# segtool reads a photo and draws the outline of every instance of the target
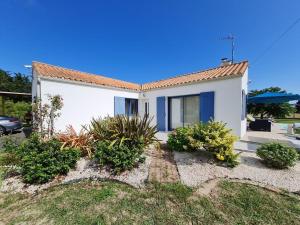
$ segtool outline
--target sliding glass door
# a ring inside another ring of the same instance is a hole
[[[178,127],[186,127],[199,122],[200,120],[199,109],[200,111],[199,102],[200,104],[199,95],[194,95],[192,96],[173,97],[169,98],[169,127],[170,129],[174,129]]]
[[[169,109],[170,115],[170,128],[173,129],[179,127],[181,127],[183,124],[183,98],[171,98],[170,101]]]

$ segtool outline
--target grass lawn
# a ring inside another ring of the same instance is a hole
[[[137,189],[115,182],[93,182],[88,181],[80,183],[55,187],[35,196],[31,196],[19,194],[0,194],[0,224],[106,224],[175,224],[271,224],[300,224],[300,201],[299,196],[291,196],[284,193],[278,194],[250,185],[224,181],[219,184],[210,197],[201,196],[191,189],[180,184],[167,184],[163,185],[151,184],[145,189]]]
[[[300,128],[296,128],[298,129],[295,129],[295,133],[298,134],[300,134]]]
[[[283,123],[287,124],[300,123],[300,119],[298,118],[286,118],[284,119],[275,119],[275,122],[278,123]]]

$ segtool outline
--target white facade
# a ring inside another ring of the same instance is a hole
[[[108,116],[114,116],[114,98],[115,96],[138,99],[140,93],[136,92],[126,91],[120,89],[103,87],[76,82],[57,79],[40,78],[38,88],[40,85],[40,97],[43,102],[47,102],[47,94],[56,95],[60,95],[63,99],[63,103],[64,105],[61,111],[61,116],[57,120],[55,124],[56,131],[64,131],[67,125],[72,125],[78,132],[82,127],[82,125],[88,125],[93,118],[96,118]]]
[[[247,123],[246,118],[242,120],[242,89],[247,93],[248,75],[248,71],[246,71],[243,77],[239,77],[235,78],[220,80],[215,80],[202,82],[195,84],[180,86],[157,89],[141,93],[140,98],[142,100],[141,102],[146,100],[149,101],[149,114],[153,117],[153,121],[156,125],[156,98],[163,96],[169,97],[199,94],[202,92],[209,92],[213,91],[215,93],[214,106],[214,119],[217,121],[221,121],[225,122],[230,129],[232,129],[234,134],[240,137],[246,134],[246,127]],[[165,127],[168,128],[168,104],[165,104],[166,119],[165,120]]]
[[[228,127],[232,129],[234,134],[240,137],[246,134],[246,118],[242,120],[242,91],[248,92],[248,69],[245,74],[240,77],[207,81],[186,85],[176,86],[151,90],[142,92],[107,87],[79,82],[60,79],[48,78],[34,75],[33,86],[33,96],[37,96],[41,98],[43,102],[47,102],[47,94],[56,95],[61,95],[63,99],[64,107],[62,108],[61,115],[56,122],[56,130],[61,131],[65,130],[66,126],[71,125],[77,130],[81,129],[82,125],[87,125],[94,118],[109,116],[114,116],[114,97],[121,97],[139,99],[139,114],[143,116],[145,108],[145,102],[150,103],[148,104],[150,117],[153,117],[153,124],[156,124],[156,101],[157,97],[166,96],[165,113],[165,127],[168,128],[168,109],[167,98],[169,97],[199,94],[203,92],[214,92],[214,120],[226,122]]]

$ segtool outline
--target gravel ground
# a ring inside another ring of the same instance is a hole
[[[93,161],[83,158],[78,161],[75,169],[70,171],[66,176],[61,176],[48,183],[40,185],[27,185],[23,183],[20,176],[16,176],[5,179],[2,183],[2,185],[0,188],[0,192],[28,193],[34,194],[40,191],[56,185],[63,184],[73,183],[85,179],[104,180],[108,179],[115,180],[126,183],[135,187],[143,187],[148,177],[151,158],[149,154],[146,154],[146,158],[145,162],[139,165],[140,166],[130,171],[127,171],[117,176],[114,176],[104,169],[100,170],[100,169]]]
[[[149,170],[151,159],[149,156],[146,156],[146,159],[144,163],[139,165],[140,166],[130,171],[127,171],[117,176],[111,175],[108,171],[104,169],[100,170],[96,164],[92,161],[83,158],[77,162],[77,166],[75,170],[70,171],[66,177],[62,180],[62,184],[75,182],[79,180],[91,178],[92,179],[107,179],[116,180],[122,182],[127,183],[135,187],[140,187],[144,186],[144,184],[148,177]]]
[[[249,152],[242,152],[240,156],[241,164],[232,169],[213,164],[209,156],[206,152],[188,153],[183,153],[175,152],[174,155],[181,181],[188,186],[193,187],[201,185],[210,180],[220,178],[225,178],[245,180],[250,180],[265,185],[269,185],[277,188],[284,189],[291,192],[300,192],[300,163],[299,160],[293,168],[282,170],[273,169],[266,167],[256,155],[255,153]]]

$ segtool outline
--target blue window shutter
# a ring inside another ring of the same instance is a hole
[[[210,119],[214,119],[214,92],[202,92],[204,93],[200,93],[200,121],[204,122],[205,123],[209,121]]]
[[[114,99],[114,113],[115,117],[117,115],[125,115],[125,98],[123,97],[119,97],[115,96]]]
[[[156,104],[157,108],[157,129],[160,131],[165,131],[165,98],[164,96],[162,97],[157,97],[157,106]]]

